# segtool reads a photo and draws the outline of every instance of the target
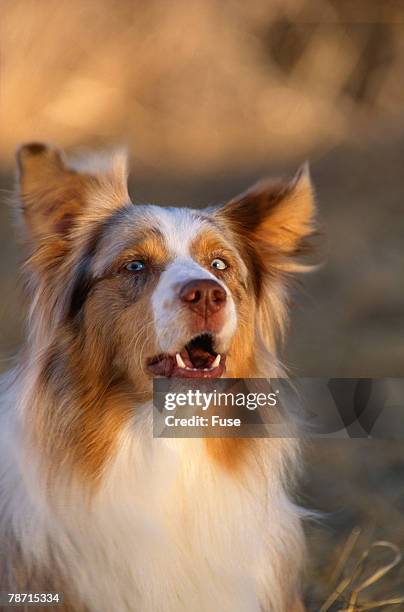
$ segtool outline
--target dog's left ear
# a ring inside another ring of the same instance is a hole
[[[287,256],[299,255],[306,248],[308,239],[315,233],[315,207],[313,190],[308,165],[306,162],[292,179],[275,181],[271,180],[261,181],[244,193],[230,201],[217,211],[218,218],[226,222],[235,234],[245,239],[258,250],[263,249],[271,253]]]
[[[76,166],[67,162],[62,151],[54,147],[41,143],[28,143],[17,151],[19,195],[23,216],[30,236],[34,243],[44,238],[65,238],[79,217],[85,214],[89,218],[99,216],[103,209],[107,211],[125,204],[129,198],[126,186],[126,155],[106,156],[96,159],[91,157]],[[87,161],[87,168],[82,164]]]

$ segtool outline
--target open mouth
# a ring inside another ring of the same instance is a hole
[[[147,361],[147,369],[155,376],[189,378],[218,378],[224,373],[226,356],[218,353],[214,350],[213,339],[210,334],[203,334],[194,338],[188,343],[184,347],[180,352],[174,355],[166,354],[161,354],[152,358]]]

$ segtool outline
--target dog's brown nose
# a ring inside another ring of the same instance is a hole
[[[194,312],[206,319],[223,308],[226,302],[226,293],[219,283],[213,280],[208,279],[192,280],[187,283],[181,288],[179,296],[182,302]]]

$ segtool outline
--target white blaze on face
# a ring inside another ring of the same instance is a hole
[[[152,304],[156,335],[162,352],[173,353],[181,350],[186,343],[192,338],[179,297],[180,288],[185,284],[193,280],[208,279],[215,280],[223,287],[227,295],[225,318],[226,323],[216,337],[217,342],[222,350],[226,349],[236,328],[237,318],[234,301],[230,292],[226,285],[212,273],[197,262],[191,255],[190,248],[192,243],[205,226],[205,221],[196,216],[188,209],[164,209],[156,207],[159,229],[163,234],[169,251],[172,257],[171,261],[162,273],[158,284],[152,296]]]

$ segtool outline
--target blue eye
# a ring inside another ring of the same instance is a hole
[[[228,266],[222,259],[216,258],[211,262],[211,267],[212,267],[219,270],[223,270],[227,268]]]
[[[138,272],[143,271],[145,267],[145,263],[143,261],[139,260],[134,260],[136,261],[129,262],[125,267],[128,271],[133,272]]]

